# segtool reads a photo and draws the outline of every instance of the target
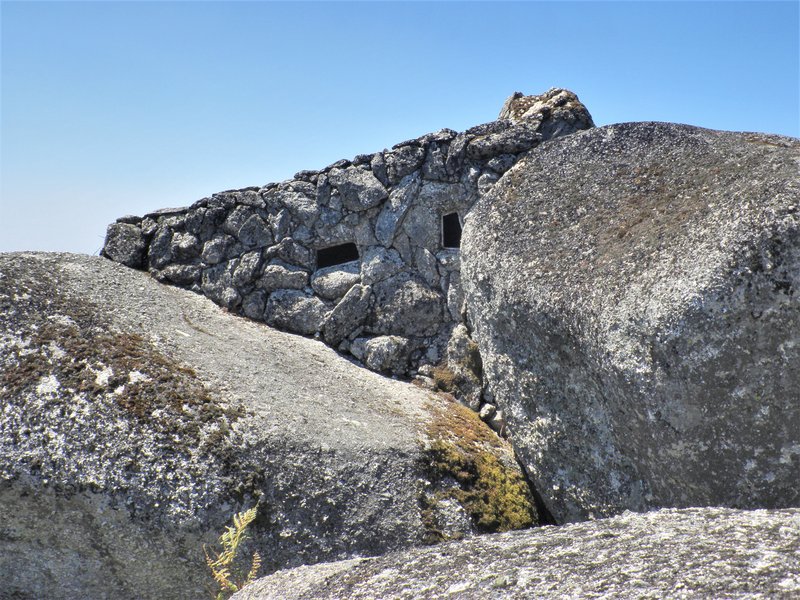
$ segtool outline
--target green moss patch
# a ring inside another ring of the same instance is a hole
[[[476,386],[480,386],[481,382],[480,374],[481,372],[479,365],[476,370],[473,366],[459,364],[455,365],[450,365],[445,362],[433,368],[432,373],[432,377],[440,390],[455,395],[464,395],[466,390],[472,389]],[[453,370],[453,366],[457,367],[458,372]]]
[[[426,541],[433,543],[447,538],[436,522],[436,504],[446,500],[456,500],[469,514],[476,529],[481,532],[499,532],[530,527],[536,523],[536,510],[530,491],[505,442],[495,435],[474,412],[451,400],[447,405],[433,404],[428,408],[435,416],[426,430],[430,442],[425,454],[431,479],[437,492],[425,495],[422,502],[424,519],[427,531]]]

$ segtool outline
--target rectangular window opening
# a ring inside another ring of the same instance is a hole
[[[443,215],[442,220],[442,244],[444,248],[460,248],[462,229],[461,221],[457,212]]]
[[[345,263],[350,262],[355,260],[359,260],[359,256],[357,246],[353,243],[346,243],[317,250],[317,267],[318,269]]]

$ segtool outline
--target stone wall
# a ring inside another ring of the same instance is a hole
[[[296,333],[317,337],[343,352],[348,352],[373,370],[400,375],[414,375],[421,366],[442,363],[454,327],[462,321],[463,307],[459,253],[460,227],[470,208],[523,154],[547,139],[594,126],[590,114],[573,93],[555,88],[540,96],[512,95],[505,103],[500,119],[459,133],[446,129],[398,144],[391,149],[340,161],[321,170],[299,172],[292,180],[214,194],[186,208],[160,210],[141,217],[126,216],[109,226],[102,255],[131,267],[148,270],[156,279],[200,292],[229,311]]]

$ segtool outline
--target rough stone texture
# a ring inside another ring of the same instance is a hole
[[[209,582],[201,544],[215,542],[234,513],[258,504],[259,516],[252,530],[254,545],[265,559],[265,571],[321,561],[367,555],[481,531],[530,525],[536,515],[510,448],[475,418],[465,417],[461,406],[407,384],[386,379],[348,362],[322,343],[281,332],[225,312],[201,296],[160,284],[148,276],[101,258],[70,254],[0,254],[0,568],[3,598],[38,599],[203,598]],[[454,480],[460,472],[478,472],[487,464],[495,466],[481,478]],[[499,481],[513,492],[494,498],[487,495]],[[467,517],[454,529],[454,505]],[[441,462],[443,449],[456,457],[450,464]],[[461,438],[477,441],[462,453]]]
[[[462,321],[458,250],[442,250],[442,216],[455,212],[462,217],[521,156],[544,140],[594,126],[588,112],[571,92],[552,90],[541,96],[514,97],[514,106],[527,102],[524,114],[515,111],[461,133],[446,129],[395,145],[392,149],[340,161],[320,170],[299,172],[293,180],[215,194],[188,207],[154,212],[142,218],[127,216],[110,228],[104,255],[134,267],[147,268],[155,278],[201,292],[230,311],[274,324],[297,333],[319,336],[338,348],[343,340],[366,336],[400,336],[409,339],[408,376],[422,365],[441,360],[454,325]],[[285,298],[299,295],[285,290],[302,290],[326,302],[353,302],[345,293],[355,284],[370,286],[366,319],[340,318],[353,307],[335,310],[336,328],[330,319],[314,319],[315,327],[328,327],[327,331],[312,328],[310,319],[285,318]],[[317,267],[317,251],[348,243],[356,244],[361,268],[355,277],[329,276]],[[375,285],[397,275],[410,282],[397,294],[387,293],[386,285]],[[426,310],[423,325],[414,324],[422,309]],[[242,268],[245,255],[258,253],[261,260],[249,259]],[[369,332],[360,331],[365,319],[373,325]],[[398,306],[406,300],[415,306]],[[136,244],[144,244],[141,254]]]
[[[269,292],[304,289],[309,284],[309,276],[307,271],[289,264],[284,264],[276,263],[265,266],[259,278],[256,283],[256,286]]]
[[[436,334],[442,320],[442,298],[440,293],[431,289],[405,272],[394,276],[374,286],[376,307],[373,312],[373,316],[368,325],[368,332],[379,334],[389,334],[396,333],[403,336],[428,336]]]
[[[418,172],[405,178],[393,189],[388,201],[384,205],[376,221],[376,236],[379,243],[386,247],[391,247],[398,227],[402,222],[408,209],[418,194],[421,181]]]
[[[134,268],[143,268],[146,248],[145,238],[140,228],[133,224],[117,222],[108,226],[103,252],[103,255],[112,260]]]
[[[235,244],[235,238],[226,234],[216,234],[204,244],[201,257],[202,261],[206,264],[211,265],[217,264],[223,260],[227,254],[228,250]]]
[[[331,300],[340,300],[352,287],[360,282],[360,266],[357,261],[352,262],[317,270],[311,280],[311,285],[315,293],[323,298]]]
[[[340,342],[353,332],[358,332],[367,317],[371,296],[371,287],[355,284],[329,314],[322,327],[324,340],[332,346],[338,346]]]
[[[385,280],[394,275],[404,270],[403,260],[400,253],[395,249],[388,249],[378,246],[370,249],[363,253],[361,261],[361,270],[360,274],[362,283],[369,285]]]
[[[592,522],[485,536],[422,549],[394,552],[380,558],[351,560],[286,570],[261,579],[234,595],[232,600],[346,600],[388,598],[461,599],[606,598],[797,598],[800,592],[800,513],[797,509],[745,511],[709,508],[680,510],[668,509],[646,514],[631,513]]]
[[[408,339],[397,336],[380,336],[370,339],[364,338],[364,347],[361,359],[367,367],[373,370],[397,374],[405,373],[407,366],[409,352]]]
[[[462,247],[464,289],[485,371],[522,461],[545,503],[559,522],[664,506],[723,505],[740,508],[797,506],[800,501],[800,227],[800,141],[777,136],[723,132],[665,123],[632,123],[604,127],[545,143],[510,170],[468,217]]]
[[[297,290],[279,290],[272,294],[267,302],[266,315],[268,324],[305,334],[312,334],[320,329],[328,314],[328,308],[324,302],[318,298]]]
[[[457,387],[464,396],[465,403],[476,410],[479,408],[483,389],[481,377],[482,373],[481,359],[478,346],[471,338],[465,324],[459,324],[453,330],[447,349],[447,365],[457,381]]]
[[[350,167],[344,170],[334,169],[329,173],[330,184],[337,187],[341,195],[343,205],[350,210],[359,211],[371,208],[381,203],[387,198],[388,194],[386,190],[379,180],[370,171],[354,167]]]
[[[237,289],[233,286],[233,273],[238,265],[238,259],[224,263],[221,263],[203,270],[201,280],[201,290],[208,298],[227,309],[231,309],[237,305],[241,300],[241,296]]]
[[[567,90],[554,88],[541,95],[535,96],[526,96],[517,91],[506,100],[498,118],[518,122],[541,120],[545,121],[539,129],[540,133],[547,138],[557,137],[563,133],[567,133],[580,129],[588,129],[587,124],[592,125],[592,119],[588,111],[575,94]]]

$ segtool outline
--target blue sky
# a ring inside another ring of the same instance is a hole
[[[538,94],[553,86],[570,88],[585,102],[597,125],[636,120],[675,121],[718,129],[762,131],[800,137],[800,3],[796,2],[322,2],[0,2],[2,33],[0,196],[0,250],[58,250],[95,253],[102,245],[106,225],[119,216],[187,204],[214,192],[287,179],[300,169],[316,168],[445,127],[460,130],[495,118],[505,98],[515,91]]]

